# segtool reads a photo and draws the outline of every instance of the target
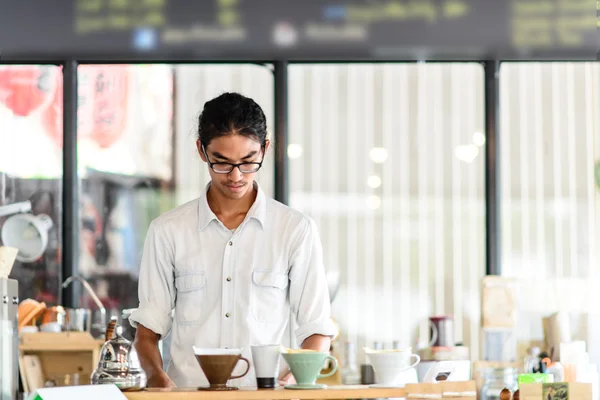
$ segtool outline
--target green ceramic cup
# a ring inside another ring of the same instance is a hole
[[[338,364],[336,358],[324,352],[303,352],[301,353],[283,353],[282,355],[289,366],[290,370],[299,386],[307,386],[314,385],[317,379],[328,377],[333,375],[337,370]],[[326,374],[320,374],[326,359],[330,359],[334,365],[331,371]]]

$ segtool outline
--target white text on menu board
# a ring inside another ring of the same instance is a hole
[[[75,19],[74,29],[76,34],[87,34],[97,32],[124,31],[134,29],[139,27],[158,28],[164,27],[166,23],[165,10],[167,0],[76,0]]]
[[[585,36],[595,32],[597,18],[593,3],[588,0],[511,0],[511,23],[512,43],[514,47],[523,49],[580,48],[585,46]]]

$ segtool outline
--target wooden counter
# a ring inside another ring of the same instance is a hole
[[[211,391],[195,390],[194,388],[156,389],[152,388],[137,392],[126,392],[124,393],[128,400],[181,400],[185,399],[196,400],[204,399],[237,400],[245,399],[252,400],[269,400],[312,399],[353,399],[360,398],[364,399],[371,398],[397,398],[406,396],[404,388],[369,388],[369,386],[358,385],[356,386],[330,386],[326,389],[316,390],[291,390],[280,387],[276,389],[258,389],[250,387],[232,391]]]

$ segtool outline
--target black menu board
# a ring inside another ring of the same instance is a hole
[[[115,58],[126,59],[179,59],[266,60],[270,59],[315,60],[405,59],[506,57],[513,58],[560,57],[595,58],[598,50],[597,19],[597,3],[592,0],[258,0],[0,0],[0,59],[33,59],[41,57]]]

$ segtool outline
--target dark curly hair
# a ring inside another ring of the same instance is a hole
[[[239,134],[250,138],[265,146],[267,135],[267,127],[265,114],[260,106],[252,99],[244,96],[238,93],[228,92],[222,94],[215,98],[206,102],[202,111],[199,117],[198,126],[198,138],[205,149],[214,138],[235,134]]]

